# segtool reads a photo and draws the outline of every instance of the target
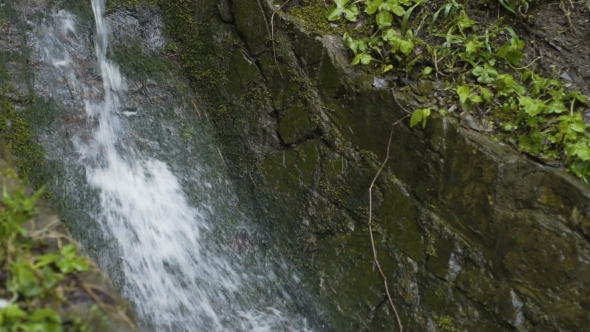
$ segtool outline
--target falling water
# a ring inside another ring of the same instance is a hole
[[[72,91],[85,107],[90,135],[79,134],[72,138],[81,165],[85,166],[87,183],[98,192],[100,207],[94,218],[100,223],[105,237],[116,239],[117,254],[122,261],[123,295],[131,301],[139,317],[142,330],[168,331],[307,331],[305,320],[296,314],[277,309],[277,298],[260,291],[274,274],[269,267],[256,262],[246,265],[243,259],[236,258],[229,243],[215,240],[215,231],[225,227],[210,222],[217,212],[216,203],[211,202],[206,190],[215,190],[211,184],[197,186],[203,190],[199,206],[191,206],[180,181],[165,162],[146,156],[125,138],[125,127],[121,123],[120,98],[125,98],[125,80],[116,64],[107,58],[109,28],[104,16],[105,0],[92,0],[96,28],[95,51],[103,86],[98,89],[90,82],[78,82],[75,65],[68,52],[68,45],[53,35],[61,33],[45,29],[45,60],[61,71]],[[52,16],[62,34],[76,35],[76,22],[72,15],[62,10]]]

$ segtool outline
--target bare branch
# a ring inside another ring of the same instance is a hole
[[[278,70],[281,77],[282,78],[284,78],[280,69],[276,56],[275,44],[274,35],[274,18],[275,14],[281,10],[290,0],[286,0],[276,11],[274,11],[271,17],[271,37],[273,52],[273,56]]]
[[[369,190],[369,230],[373,254],[375,263],[382,277],[384,284],[388,300],[394,312],[401,332],[403,332],[403,326],[399,315],[389,291],[387,279],[380,265],[378,258],[377,251],[375,245],[372,227],[372,219],[373,221],[372,210],[373,203],[372,200],[372,193],[375,183],[377,179],[381,173],[387,162],[390,158],[390,149],[394,127],[410,116],[411,115],[407,115],[392,124],[387,147],[386,157],[372,181]]]

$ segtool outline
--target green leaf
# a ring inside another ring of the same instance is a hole
[[[530,153],[534,155],[538,155],[543,147],[543,141],[544,137],[537,129],[528,135],[521,135],[519,138],[519,146],[521,150]]]
[[[431,114],[431,110],[428,108],[424,109],[423,108],[423,113],[422,120],[423,128],[425,128],[427,119],[430,115]]]
[[[366,65],[370,63],[373,58],[372,59],[371,55],[364,53],[358,53],[353,59],[351,63],[351,65],[355,65],[359,63],[359,62]]]
[[[519,105],[524,108],[525,112],[529,115],[531,116],[535,116],[539,114],[544,110],[546,106],[543,101],[526,96],[524,97],[519,97]]]
[[[483,45],[483,42],[471,40],[466,43],[465,42],[465,47],[466,51],[468,54],[472,54],[478,51]]]
[[[381,6],[381,9],[387,11],[392,12],[396,15],[401,17],[402,16],[404,15],[405,11],[404,7],[401,6],[395,2],[391,1],[388,1]]]
[[[399,44],[399,48],[402,53],[406,55],[408,55],[412,52],[414,48],[414,44],[412,42],[401,39],[400,38]]]
[[[550,113],[548,114],[557,113],[557,114],[567,112],[568,110],[564,103],[560,100],[553,100],[547,107],[545,113]]]
[[[27,315],[25,311],[21,309],[18,305],[14,304],[11,304],[4,308],[0,311],[7,319],[12,320],[18,320],[23,318]]]
[[[488,102],[492,99],[493,95],[493,94],[489,89],[480,86],[479,88],[482,94],[483,98],[486,102]]]
[[[37,260],[36,264],[34,266],[35,268],[39,268],[53,263],[59,260],[60,256],[56,254],[53,254],[49,253],[51,254],[46,254],[38,257]]]
[[[374,0],[372,1],[368,0],[366,3],[366,5],[365,12],[370,15],[373,15],[379,8],[383,3],[383,0]]]
[[[506,59],[507,61],[513,65],[518,65],[523,58],[525,54],[521,51],[524,49],[525,45],[524,41],[521,40],[512,29],[508,28],[507,29],[511,35],[510,43],[506,43],[498,50],[497,55],[502,58]]]
[[[20,293],[27,297],[37,296],[43,292],[36,274],[36,269],[32,266],[30,262],[26,261],[21,261],[17,263],[13,263],[11,271],[12,271],[12,276],[9,287],[12,291]]]
[[[461,10],[460,14],[457,19],[457,26],[462,30],[469,27],[473,26],[475,23],[475,21],[469,18],[465,11]]]
[[[486,63],[482,68],[482,66],[478,66],[476,67],[472,70],[472,74],[477,77],[477,81],[481,83],[491,84],[498,75],[498,71]]]
[[[382,38],[387,41],[392,42],[395,40],[399,39],[399,36],[396,30],[392,29],[388,29],[387,31],[386,29],[382,35]]]
[[[340,19],[341,16],[343,12],[343,8],[340,8],[332,5],[328,10],[327,15],[327,19],[330,21],[334,21]]]
[[[431,113],[431,109],[430,108],[426,108],[424,109],[418,109],[413,112],[411,117],[410,120],[410,127],[414,127],[418,123],[422,122],[423,126],[424,129],[425,127],[427,118],[429,117]]]
[[[590,160],[590,146],[589,148],[586,142],[579,142],[575,144],[570,145],[568,149],[568,155],[578,157],[581,161],[586,161]]]
[[[588,183],[587,179],[588,173],[590,169],[590,162],[586,161],[578,160],[574,160],[568,169],[580,178],[581,178],[587,183]]]
[[[430,75],[432,73],[433,69],[433,68],[428,66],[423,69],[423,75],[426,76]]]
[[[457,92],[459,96],[460,100],[460,101],[462,104],[466,102],[468,98],[471,93],[471,89],[470,89],[469,85],[462,85],[457,88]]]
[[[376,16],[376,21],[379,28],[379,29],[383,29],[391,26],[392,20],[393,22],[393,17],[391,13],[387,11],[380,11]]]
[[[473,94],[469,96],[469,100],[476,103],[480,103],[484,101],[483,100],[482,96],[481,96],[477,94]]]
[[[358,16],[360,12],[357,6],[353,4],[354,5],[352,5],[344,10],[345,17],[348,21],[355,22],[356,22]]]
[[[423,113],[421,109],[418,109],[413,112],[410,119],[410,127],[414,127],[417,124],[421,122],[423,117]]]

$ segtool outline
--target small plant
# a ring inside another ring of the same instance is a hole
[[[334,0],[334,4],[329,8],[327,16],[328,20],[333,21],[340,19],[342,17],[349,21],[354,22],[356,21],[359,14],[359,9],[356,3],[350,3],[350,0]]]
[[[560,161],[574,174],[585,181],[590,175],[590,132],[579,109],[589,102],[578,92],[567,91],[560,81],[554,78],[542,76],[527,68],[532,64],[519,68],[525,56],[525,42],[509,27],[504,26],[502,17],[485,26],[470,17],[464,5],[457,0],[449,0],[435,9],[422,0],[338,0],[328,9],[327,16],[329,21],[357,22],[361,17],[365,25],[372,29],[363,35],[344,28],[343,41],[353,54],[351,65],[362,65],[381,74],[394,70],[426,79],[435,74],[438,79],[445,78],[448,90],[453,91],[463,112],[481,114],[485,113],[492,118],[494,127],[505,136],[505,140],[517,145],[521,152],[548,161]],[[500,5],[513,14],[520,15],[527,11],[530,1],[522,0],[500,0]],[[409,122],[412,127],[421,122],[423,128],[432,111],[429,107],[414,111]],[[420,72],[413,71],[417,66]]]
[[[427,119],[430,115],[431,113],[431,109],[427,108],[423,108],[425,109],[419,109],[414,111],[410,119],[410,127],[413,127],[419,123],[422,123],[423,128],[425,128]]]
[[[40,255],[34,251],[41,245],[38,239],[30,238],[24,224],[35,215],[36,211],[35,205],[36,201],[43,193],[43,189],[39,190],[30,196],[26,194],[23,187],[16,189],[12,195],[7,192],[5,184],[2,199],[3,206],[0,210],[0,256],[4,262],[3,269],[7,276],[5,291],[12,295],[12,299],[5,304],[0,310],[0,331],[62,331],[62,320],[55,308],[60,306],[63,301],[63,287],[61,283],[67,281],[70,274],[75,272],[88,271],[91,265],[88,260],[77,255],[75,245],[71,244],[64,246],[59,252]],[[78,332],[84,330],[83,325],[79,324]]]
[[[458,331],[453,325],[453,318],[449,316],[439,316],[435,314],[433,316],[436,322],[438,327],[443,331],[448,332],[453,332]]]

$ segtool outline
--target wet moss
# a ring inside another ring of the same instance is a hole
[[[44,176],[42,176],[40,171],[45,163],[43,148],[34,139],[34,135],[30,125],[21,114],[15,110],[11,103],[4,99],[0,95],[0,131],[4,136],[8,149],[17,157],[16,164],[20,175],[35,186],[40,186],[44,181]]]
[[[335,22],[342,24],[334,25],[327,20],[327,9],[324,0],[302,0],[299,6],[294,7],[289,10],[289,13],[295,17],[305,22],[305,26],[310,30],[314,32],[325,33],[336,35],[341,35],[347,32],[354,37],[370,34],[374,27],[370,24],[366,23],[353,27],[341,22]]]
[[[117,45],[117,47],[112,48],[112,57],[114,62],[119,64],[121,72],[124,76],[134,80],[146,81],[151,79],[159,83],[164,82],[167,77],[170,76],[170,62],[163,57],[162,55],[154,53],[149,53],[144,50],[139,43],[132,45]]]
[[[154,5],[158,3],[158,0],[108,0],[106,5],[108,9],[112,9],[118,6],[128,7],[129,8],[134,7],[140,4],[150,4]]]
[[[305,22],[307,27],[314,31],[335,34],[339,35],[345,32],[340,28],[332,27],[326,17],[326,8],[323,0],[303,0],[301,5],[290,9],[289,13]]]
[[[290,144],[302,141],[304,139],[312,136],[315,129],[314,125],[310,118],[308,108],[300,102],[297,102],[280,118],[278,131],[280,136],[286,144]]]

